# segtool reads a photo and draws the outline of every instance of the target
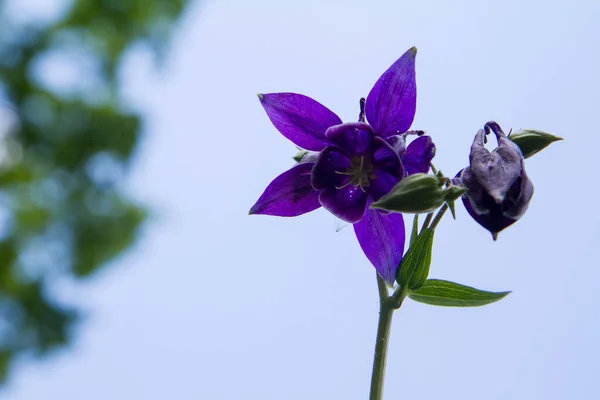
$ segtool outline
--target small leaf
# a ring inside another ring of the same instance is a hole
[[[536,130],[521,130],[510,135],[509,139],[519,146],[524,157],[524,158],[528,158],[536,154],[554,142],[563,140],[563,138],[544,132]]]
[[[434,229],[428,228],[419,234],[415,241],[410,247],[403,259],[397,273],[397,281],[401,287],[411,290],[419,288],[427,279],[431,262],[432,249],[434,236]]]
[[[415,214],[413,218],[413,223],[410,240],[410,245],[411,247],[414,243],[417,237],[418,233],[418,214]]]
[[[409,295],[410,298],[416,301],[432,305],[451,307],[474,307],[486,305],[500,300],[510,293],[510,291],[498,292],[492,292],[479,290],[471,287],[448,281],[435,279],[429,279],[423,283],[421,287],[413,291]]]

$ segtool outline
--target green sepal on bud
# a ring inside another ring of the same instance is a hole
[[[469,190],[466,187],[454,185],[447,189],[446,202],[449,208],[454,219],[456,219],[455,202],[459,198]]]
[[[293,157],[294,161],[298,162],[296,163],[316,162],[317,158],[318,158],[319,152],[305,150],[298,147],[298,152]]]
[[[511,141],[518,145],[525,159],[526,158],[531,157],[548,146],[553,142],[563,140],[563,138],[544,132],[536,130],[521,130],[512,134],[508,137]]]
[[[436,175],[432,175],[420,173],[408,176],[399,182],[391,191],[376,202],[372,204],[371,208],[376,208],[394,212],[409,213],[428,213],[438,208],[446,202],[452,202],[457,199],[465,193],[467,189],[459,186],[453,186],[448,178],[445,178],[439,171]]]
[[[297,163],[301,163],[305,156],[309,154],[309,151],[301,149],[300,149],[296,155],[292,157]]]

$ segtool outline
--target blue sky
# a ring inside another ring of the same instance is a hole
[[[528,160],[526,166],[536,190],[528,212],[518,223],[501,234],[497,243],[460,208],[457,221],[443,219],[437,233],[430,275],[490,290],[514,290],[504,301],[483,308],[467,309],[437,308],[407,301],[393,320],[385,398],[507,399],[592,399],[600,396],[597,381],[600,328],[597,309],[600,280],[596,250],[600,240],[595,202],[598,195],[594,166],[599,148],[597,110],[600,103],[598,2],[584,1],[377,1],[310,1],[297,2],[222,0],[192,6],[181,22],[165,70],[154,72],[143,52],[133,54],[124,74],[124,92],[147,116],[145,134],[127,188],[156,212],[135,247],[90,283],[75,287],[67,283],[56,291],[64,298],[81,303],[90,311],[73,347],[39,363],[24,362],[3,397],[10,400],[67,399],[366,399],[368,392],[378,308],[374,270],[357,245],[352,229],[322,210],[292,219],[246,215],[269,181],[291,166],[295,147],[273,128],[255,96],[257,92],[293,91],[314,97],[348,121],[356,120],[358,99],[366,95],[377,79],[406,49],[417,45],[417,114],[412,128],[427,130],[439,147],[434,164],[449,175],[466,166],[473,135],[487,120],[497,120],[505,129],[538,128],[567,139]]]

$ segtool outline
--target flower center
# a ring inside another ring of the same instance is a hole
[[[349,176],[349,181],[336,189],[341,189],[351,184],[356,187],[360,187],[363,192],[371,185],[371,180],[376,179],[373,166],[368,160],[365,160],[365,156],[356,156],[351,159],[350,166],[344,171],[335,171],[337,174]]]

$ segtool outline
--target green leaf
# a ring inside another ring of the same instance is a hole
[[[434,229],[428,228],[421,232],[404,257],[397,272],[397,282],[405,289],[412,290],[419,288],[427,279],[431,262],[432,249],[434,236]]]
[[[479,290],[471,287],[448,281],[435,279],[429,279],[423,283],[421,287],[411,292],[408,296],[412,299],[419,302],[437,306],[456,307],[474,307],[486,305],[500,300],[510,293],[510,291],[498,292],[492,292]]]
[[[414,243],[417,237],[418,233],[418,214],[415,214],[413,218],[413,223],[410,240],[410,245],[411,247]]]
[[[524,158],[528,158],[536,154],[554,142],[563,140],[563,138],[544,132],[536,130],[521,130],[510,135],[509,139],[519,146],[524,157]]]

